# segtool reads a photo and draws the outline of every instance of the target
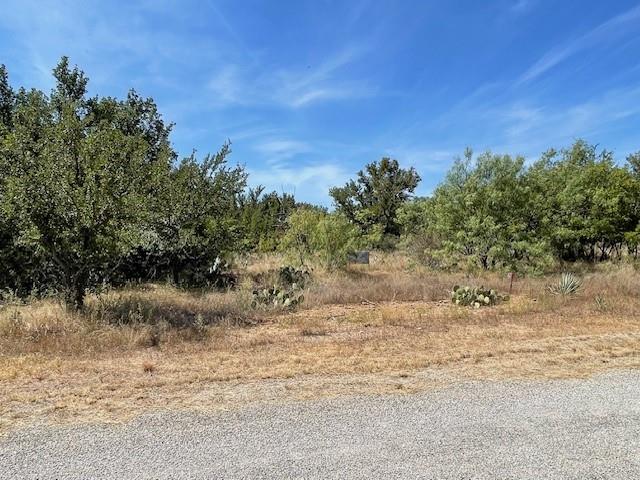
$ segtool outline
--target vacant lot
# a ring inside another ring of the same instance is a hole
[[[413,268],[402,258],[375,257],[373,266],[337,273],[316,272],[305,292],[305,303],[295,311],[250,308],[252,287],[267,282],[277,260],[246,264],[238,289],[224,293],[187,293],[162,285],[149,285],[93,296],[84,315],[71,314],[52,301],[4,305],[0,320],[0,428],[6,429],[32,421],[66,422],[116,420],[159,409],[213,410],[257,402],[364,393],[409,392],[436,387],[467,378],[542,377],[582,376],[611,368],[640,366],[640,278],[634,268],[611,266],[582,274],[583,286],[574,296],[551,295],[546,288],[556,277],[528,278],[515,281],[512,298],[498,306],[474,309],[452,305],[448,294],[453,284],[486,285],[504,292],[510,287],[503,276],[470,277],[429,272]]]

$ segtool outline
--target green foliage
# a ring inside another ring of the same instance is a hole
[[[433,200],[430,198],[418,198],[414,200],[406,203],[397,210],[398,223],[401,227],[402,237],[400,244],[410,255],[420,263],[428,266],[432,268],[442,268],[446,266],[446,262],[442,261],[442,256],[441,252],[443,248],[440,236],[435,227],[435,219],[433,213]]]
[[[54,70],[55,86],[49,95],[37,90],[12,89],[6,68],[0,65],[0,288],[21,297],[58,294],[76,308],[82,308],[86,291],[133,281],[169,281],[184,287],[231,287],[235,281],[229,263],[236,252],[285,250],[301,265],[314,260],[331,269],[342,267],[354,251],[367,246],[393,250],[399,243],[426,266],[448,269],[492,269],[537,273],[563,262],[637,258],[640,248],[640,153],[630,154],[624,167],[615,162],[612,153],[580,140],[567,149],[549,151],[531,165],[521,157],[485,153],[476,157],[468,149],[429,198],[411,199],[420,179],[415,169],[402,169],[396,160],[385,158],[365,166],[356,179],[330,191],[337,210],[333,214],[318,206],[297,204],[292,195],[247,188],[247,175],[243,167],[229,165],[230,144],[226,142],[216,154],[198,158],[195,153],[179,161],[169,142],[172,125],[165,122],[154,101],[132,91],[123,99],[87,96],[88,78],[64,56]],[[308,271],[284,266],[279,275],[280,286],[258,294],[257,303],[299,303],[298,290],[309,278]],[[483,290],[464,291],[464,302],[493,301]],[[551,288],[559,294],[571,294],[575,281]]]
[[[278,280],[276,284],[271,287],[265,287],[259,288],[253,291],[253,297],[252,306],[255,308],[259,306],[265,307],[288,308],[294,308],[301,304],[304,300],[303,292],[306,284],[311,279],[311,275],[308,269],[304,268],[297,268],[290,265],[282,266],[278,271]]]
[[[343,216],[336,213],[330,214],[314,209],[301,208],[291,214],[288,220],[288,230],[282,241],[281,248],[292,253],[301,265],[305,265],[309,260],[317,259],[326,267],[330,269],[338,268],[346,265],[349,254],[356,250],[362,241],[358,229]]]
[[[144,220],[149,204],[149,193],[158,187],[162,173],[171,165],[167,141],[169,129],[159,120],[154,126],[146,122],[143,129],[124,128],[120,121],[133,113],[132,96],[121,102],[110,99],[85,98],[87,79],[77,68],[70,70],[65,57],[54,71],[56,86],[48,98],[40,92],[20,90],[16,99],[11,129],[3,141],[8,154],[2,156],[2,209],[5,221],[15,225],[18,232],[12,240],[14,245],[30,249],[44,261],[59,281],[70,304],[81,308],[86,288],[103,280],[111,259],[125,252],[139,241],[142,232],[139,226]],[[155,146],[150,144],[144,129],[156,128],[162,131]]]
[[[583,141],[577,141],[572,147],[559,152],[552,150],[545,153],[540,160],[527,168],[523,158],[486,153],[474,159],[471,150],[466,150],[464,158],[456,161],[442,184],[437,187],[432,197],[407,203],[398,211],[398,221],[402,227],[404,242],[421,261],[440,268],[497,269],[512,271],[541,272],[550,269],[556,262],[581,260],[596,261],[619,258],[626,254],[637,256],[640,236],[640,178],[637,173],[637,155],[628,157],[629,167],[617,166],[609,151],[600,151]]]
[[[501,301],[506,301],[510,298],[508,296],[500,295],[494,290],[482,287],[458,286],[457,285],[452,288],[451,297],[453,303],[460,306],[470,306],[477,308],[495,305]]]
[[[531,217],[532,207],[526,177],[524,159],[486,153],[473,160],[472,151],[466,150],[464,159],[458,159],[443,182],[429,200],[417,200],[414,205],[407,205],[400,211],[399,216],[405,235],[422,244],[439,266],[448,267],[520,270],[528,268],[543,268],[550,260],[549,250],[545,239],[539,236]]]
[[[256,250],[262,252],[275,251],[287,227],[287,218],[296,207],[296,203],[293,196],[285,193],[280,196],[276,191],[263,195],[264,189],[261,185],[242,194],[238,198],[238,207],[240,214],[240,222],[242,233],[242,249],[247,250]]]
[[[576,294],[582,285],[582,281],[572,273],[568,272],[564,272],[561,276],[557,284],[548,286],[548,290],[554,295],[571,296]]]
[[[208,155],[199,161],[194,154],[182,160],[178,165],[166,174],[162,188],[154,198],[154,207],[150,217],[150,224],[152,236],[146,248],[160,260],[153,263],[158,266],[153,273],[155,277],[169,276],[176,285],[201,286],[211,284],[206,279],[218,258],[223,258],[232,252],[241,236],[238,224],[232,215],[237,196],[242,192],[246,183],[246,175],[242,167],[227,167],[227,157],[230,152],[230,146],[227,142],[216,155]]]
[[[547,238],[558,258],[569,261],[578,260],[605,260],[614,256],[620,257],[625,240],[625,233],[635,230],[638,225],[638,182],[629,170],[614,164],[612,153],[605,150],[598,152],[597,147],[578,140],[573,146],[560,152],[550,151],[531,167],[528,177],[529,183],[535,192],[534,201],[538,231]]]
[[[626,232],[624,234],[624,241],[627,247],[629,254],[633,256],[634,260],[638,258],[639,249],[640,245],[640,223],[634,231]]]
[[[5,65],[0,64],[0,139],[2,138],[3,132],[5,132],[11,127],[15,98],[15,93],[9,84],[8,73]]]
[[[225,164],[230,145],[225,145],[218,154],[199,160],[193,155],[174,165],[175,156],[169,141],[171,126],[164,122],[152,99],[144,99],[132,90],[124,100],[86,96],[88,78],[76,67],[71,69],[67,58],[63,58],[53,72],[57,83],[50,96],[36,90],[20,89],[16,94],[9,88],[5,67],[0,70],[0,250],[2,286],[26,295],[34,291],[57,290],[64,294],[68,304],[82,308],[86,291],[101,284],[172,277],[178,285],[212,285],[230,277],[221,271],[221,258],[233,249],[239,227],[234,215],[238,196],[245,186],[246,175],[241,167],[229,168]]]
[[[281,267],[278,271],[278,279],[281,285],[289,286],[296,285],[299,287],[304,288],[307,282],[311,279],[311,275],[310,271],[306,268],[297,268],[290,265]]]
[[[356,181],[351,180],[345,186],[332,188],[329,193],[332,196],[338,212],[342,214],[351,222],[359,226],[364,233],[369,233],[376,225],[380,226],[382,235],[399,235],[400,229],[396,216],[398,208],[408,200],[420,181],[420,177],[414,168],[402,169],[397,161],[386,157],[379,161],[366,165],[365,169],[358,172],[358,177]]]

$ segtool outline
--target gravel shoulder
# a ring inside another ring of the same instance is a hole
[[[534,381],[468,382],[439,390],[407,395],[368,396],[261,405],[208,415],[166,412],[143,416],[122,425],[85,425],[69,427],[35,426],[13,432],[0,440],[0,478],[130,479],[245,478],[344,478],[533,479],[640,478],[640,371],[617,371],[585,379]]]

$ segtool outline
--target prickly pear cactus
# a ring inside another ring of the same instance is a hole
[[[482,287],[459,286],[455,285],[451,293],[451,299],[454,304],[462,306],[470,306],[477,308],[496,305],[498,302],[508,300],[508,296],[504,295],[499,295],[495,290]]]
[[[294,308],[304,301],[303,289],[294,282],[290,287],[286,289],[275,286],[269,288],[257,289],[253,291],[253,298],[252,305],[255,309],[260,306],[267,307]]]

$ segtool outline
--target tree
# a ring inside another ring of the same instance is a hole
[[[296,208],[296,203],[293,195],[285,193],[281,195],[274,191],[270,193],[264,194],[264,186],[249,189],[238,197],[240,216],[240,226],[242,230],[244,250],[258,250],[263,252],[276,250],[279,242],[287,227],[287,220],[289,216]]]
[[[148,211],[149,193],[157,190],[157,183],[170,166],[169,145],[162,147],[163,155],[150,155],[154,148],[142,131],[126,131],[118,121],[124,117],[136,115],[131,104],[110,99],[86,98],[87,77],[77,67],[70,69],[67,57],[63,58],[54,70],[56,85],[50,98],[35,90],[18,92],[13,129],[6,140],[10,153],[2,158],[4,176],[2,204],[3,209],[19,228],[19,243],[30,246],[50,263],[63,288],[67,303],[79,309],[83,307],[87,288],[108,278],[107,268],[113,264],[113,259],[127,251],[140,241],[141,231],[139,227]],[[159,143],[166,142],[166,136],[160,135]]]
[[[152,230],[157,237],[148,246],[156,257],[156,264],[151,266],[160,273],[167,269],[176,285],[201,285],[209,283],[208,274],[214,274],[213,268],[216,258],[224,256],[234,249],[242,236],[234,213],[238,197],[246,186],[246,174],[242,166],[227,167],[227,157],[230,152],[230,144],[226,143],[215,155],[207,155],[200,162],[194,153],[184,159],[166,177],[161,191],[154,196]]]
[[[414,168],[402,169],[397,161],[386,157],[379,161],[366,165],[365,169],[358,172],[356,181],[350,180],[344,187],[335,187],[330,190],[330,194],[333,198],[337,211],[344,215],[347,219],[361,228],[363,232],[367,233],[376,225],[381,225],[384,234],[397,236],[401,232],[396,216],[398,208],[411,197],[421,178]]]
[[[463,159],[458,159],[431,198],[410,203],[399,211],[398,218],[403,227],[403,233],[427,262],[436,257],[440,266],[522,269],[544,269],[552,263],[553,258],[565,261],[583,260],[596,261],[622,257],[624,245],[632,255],[637,255],[639,243],[640,184],[633,168],[635,156],[629,158],[630,169],[621,167],[614,162],[612,153],[580,140],[567,149],[546,151],[537,162],[527,168],[523,158],[486,153],[474,159],[471,151],[467,150]]]
[[[3,130],[5,131],[9,129],[12,123],[12,119],[15,101],[15,94],[9,83],[8,73],[4,64],[0,64],[0,139],[3,135]]]
[[[615,164],[612,153],[606,150],[598,151],[597,147],[579,139],[570,148],[559,151],[549,151],[529,169],[527,184],[537,193],[534,204],[539,212],[539,231],[546,237],[560,259],[570,261],[581,259],[592,261],[608,259],[612,254],[620,256],[626,232],[633,231],[637,225],[637,184],[630,171]]]
[[[635,152],[635,153],[628,155],[627,159],[626,159],[632,174],[637,178],[640,179],[640,152]]]
[[[444,265],[463,265],[467,267],[518,269],[547,262],[545,239],[540,238],[534,226],[530,192],[525,177],[524,157],[513,158],[508,155],[496,155],[488,152],[474,159],[471,150],[467,149],[464,158],[456,161],[443,182],[434,192],[429,211],[431,225],[427,233],[436,238],[440,257]]]

